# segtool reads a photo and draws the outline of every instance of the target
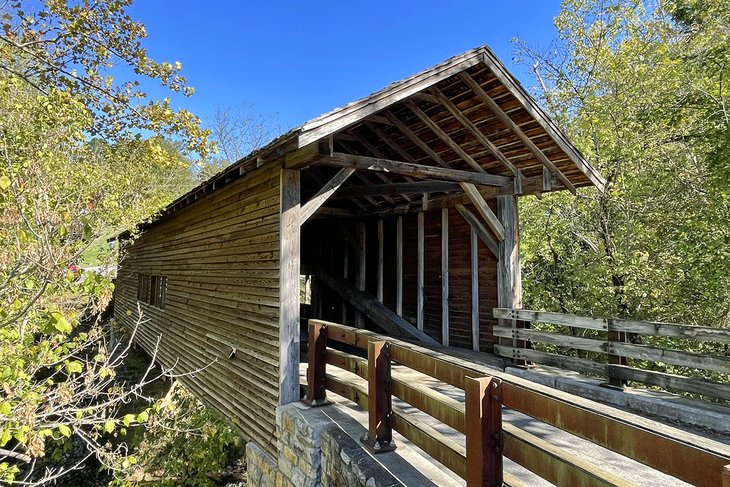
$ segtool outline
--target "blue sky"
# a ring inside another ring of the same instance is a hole
[[[311,1],[306,2],[185,0],[179,1],[137,0],[130,10],[133,17],[146,25],[149,36],[144,45],[155,60],[182,61],[183,72],[197,92],[192,98],[173,97],[173,104],[191,110],[207,122],[217,109],[251,104],[258,114],[275,117],[282,129],[291,128],[334,108],[367,95],[399,79],[429,67],[447,58],[482,44],[488,44],[503,62],[528,86],[533,84],[526,67],[513,65],[511,39],[518,36],[533,45],[546,46],[555,35],[553,20],[560,6],[557,0],[467,1],[393,1],[345,2]],[[168,96],[165,92],[152,87],[147,90],[154,96]]]

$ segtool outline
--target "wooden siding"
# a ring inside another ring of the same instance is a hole
[[[279,398],[279,246],[280,168],[269,166],[255,171],[148,228],[139,239],[127,246],[118,274],[115,311],[116,320],[131,328],[137,320],[137,297],[138,273],[167,275],[167,296],[164,310],[144,304],[140,305],[147,322],[141,325],[137,340],[148,352],[152,352],[157,339],[161,338],[157,359],[166,367],[175,366],[174,373],[206,369],[181,379],[200,398],[231,419],[247,439],[253,439],[271,453],[275,451],[275,411]]]

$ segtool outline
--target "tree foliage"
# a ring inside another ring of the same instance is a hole
[[[244,446],[243,441],[236,431],[211,409],[207,408],[188,390],[176,381],[165,397],[153,407],[144,429],[140,431],[139,438],[133,452],[137,461],[136,466],[127,478],[113,484],[124,486],[143,484],[148,480],[155,480],[157,485],[216,486],[209,474],[220,472],[233,460],[242,456]]]
[[[517,50],[521,59],[532,66],[539,85],[537,94],[555,116],[587,158],[607,179],[606,191],[581,190],[577,197],[561,194],[522,202],[525,306],[577,314],[627,317],[724,326],[730,324],[730,176],[729,166],[730,122],[727,109],[730,101],[730,4],[717,0],[664,0],[652,5],[634,0],[565,0],[555,23],[559,36],[549,48],[541,51],[518,41]]]
[[[115,368],[123,358],[126,347],[109,345],[96,319],[109,301],[113,288],[108,274],[77,271],[77,265],[91,244],[101,251],[102,268],[111,264],[114,252],[102,242],[117,232],[135,226],[195,183],[188,154],[206,155],[209,151],[208,134],[191,113],[172,110],[169,100],[149,100],[139,88],[142,79],[155,80],[175,91],[191,93],[179,71],[179,63],[158,63],[147,57],[140,43],[146,32],[125,13],[129,1],[69,2],[50,0],[43,2],[6,2],[1,4],[2,32],[0,39],[0,281],[0,377],[0,482],[41,483],[75,466],[59,464],[41,472],[35,468],[45,454],[62,452],[73,440],[81,443],[107,467],[130,467],[120,443],[107,441],[127,427],[116,414],[120,405],[141,391],[138,387],[115,380]],[[110,71],[123,74],[122,82],[111,78]]]

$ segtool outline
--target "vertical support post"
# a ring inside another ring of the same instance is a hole
[[[522,297],[521,268],[519,246],[519,226],[517,196],[499,196],[497,200],[497,215],[505,231],[505,239],[498,244],[498,252],[499,256],[497,277],[498,295],[498,306],[503,308],[518,309],[522,307]],[[513,321],[505,324],[505,320],[500,319],[500,325],[514,327],[522,325]],[[513,360],[518,365],[526,365],[525,360]],[[521,347],[525,345],[513,341],[512,347]]]
[[[327,336],[327,326],[323,323],[310,320],[308,327],[309,332],[308,349],[307,392],[306,402],[311,406],[320,406],[326,403],[326,358]]]
[[[345,244],[344,251],[343,274],[344,279],[346,282],[348,277],[349,257],[349,247]],[[347,324],[347,304],[343,298],[342,303],[342,317],[341,321],[343,324]]]
[[[282,169],[280,177],[280,235],[279,326],[279,406],[300,400],[299,377],[300,335],[300,307],[299,303],[300,263],[300,228],[299,221],[300,199],[300,174],[299,170]]]
[[[398,216],[396,222],[396,312],[398,316],[402,316],[403,296],[403,223],[402,216]]]
[[[614,342],[623,342],[627,341],[627,336],[626,332],[616,331],[612,330],[613,320],[608,320],[608,330],[607,337],[609,344],[609,353],[611,350],[611,344]],[[626,381],[613,375],[611,366],[607,367],[608,383],[609,386],[623,389],[626,384]],[[608,361],[609,365],[622,365],[624,366],[628,364],[627,358],[616,354],[608,353]]]
[[[722,487],[730,487],[730,465],[728,465],[724,467],[722,477]]]
[[[358,263],[356,279],[356,286],[359,291],[364,291],[366,282],[366,228],[364,223],[360,222],[357,225],[358,251]],[[364,328],[364,316],[357,309],[355,312],[355,326],[358,328]]]
[[[442,254],[442,328],[442,344],[449,347],[449,245],[448,214],[448,208],[442,208],[442,246],[441,250]]]
[[[471,239],[471,318],[472,340],[472,349],[479,352],[480,324],[479,286],[479,266],[478,243],[478,236],[473,226],[470,233]]]
[[[467,473],[466,479],[468,487],[503,486],[502,431],[501,388],[501,380],[497,378],[482,377],[480,378],[465,378],[466,453]]]
[[[368,341],[368,413],[369,417],[367,437],[362,442],[375,453],[394,450],[395,446],[392,436],[392,427],[391,423],[392,413],[391,384],[390,342],[382,341],[373,341]]]
[[[418,261],[417,266],[417,330],[424,331],[424,284],[425,262],[425,258],[424,254],[425,250],[424,235],[424,211],[419,211],[417,215],[417,221],[418,233],[417,237],[418,241],[417,246],[417,257]]]
[[[550,192],[552,189],[552,174],[549,168],[548,168],[544,166],[543,169],[543,175],[542,188],[543,192]]]
[[[379,219],[377,223],[378,251],[377,285],[377,298],[379,302],[383,302],[384,271],[384,223],[382,219]]]

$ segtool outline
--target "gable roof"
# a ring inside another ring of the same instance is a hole
[[[563,186],[568,188],[593,185],[602,190],[606,182],[486,45],[481,46],[451,58],[433,67],[396,82],[375,93],[319,116],[288,132],[233,164],[170,204],[157,219],[176,211],[259,166],[272,162],[311,143],[330,138],[345,152],[352,152],[375,157],[382,157],[434,165],[433,157],[461,169],[466,158],[491,173],[537,178],[547,163],[552,167],[552,172],[560,177]]]

